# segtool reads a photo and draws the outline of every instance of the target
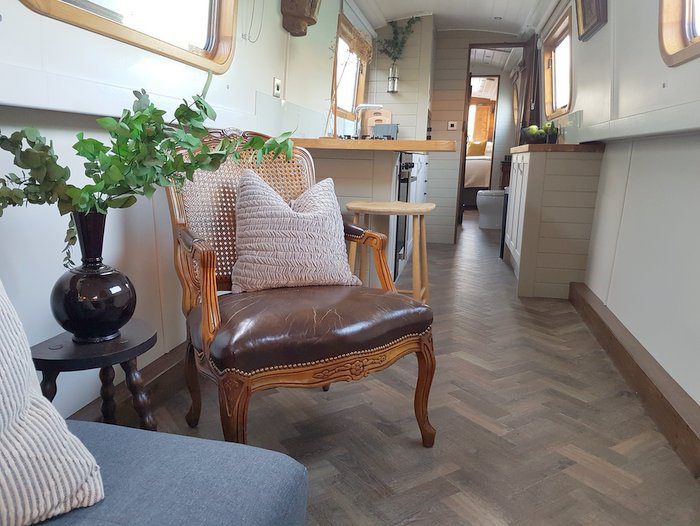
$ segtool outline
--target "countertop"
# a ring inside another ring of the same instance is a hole
[[[406,139],[392,140],[358,140],[326,138],[293,138],[294,145],[309,149],[340,150],[358,150],[381,151],[410,152],[454,152],[456,149],[455,141],[445,140],[410,140]]]
[[[605,152],[605,144],[603,143],[593,142],[595,143],[579,144],[527,144],[518,146],[511,148],[510,153],[547,152],[555,152],[572,153],[577,152],[600,153]]]

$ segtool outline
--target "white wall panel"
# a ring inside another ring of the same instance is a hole
[[[95,122],[94,115],[115,114],[132,103],[131,89],[145,87],[159,104],[171,109],[182,98],[202,90],[207,73],[166,58],[37,14],[14,0],[0,3],[0,47],[19,51],[0,55],[0,128],[5,133],[30,125],[38,128],[53,141],[61,162],[69,165],[74,175],[82,173],[82,161],[73,155],[72,145],[79,130],[98,138],[106,138]],[[317,136],[323,133],[330,91],[332,59],[329,48],[335,33],[339,2],[323,2],[318,23],[310,27],[308,38],[293,39],[282,29],[279,2],[266,2],[260,39],[255,45],[237,36],[237,49],[231,69],[223,75],[214,77],[208,98],[219,114],[216,126],[258,130],[269,134],[295,129],[298,136]],[[149,321],[158,332],[158,345],[138,360],[142,367],[185,340],[185,328],[181,308],[181,293],[172,262],[172,241],[167,203],[162,191],[150,202],[142,198],[133,208],[109,212],[104,252],[105,261],[123,270],[134,282],[138,298],[136,315]],[[32,206],[20,209],[8,209],[0,220],[0,239],[6,249],[0,252],[0,276],[22,319],[31,344],[37,343],[62,331],[50,314],[48,299],[53,284],[63,271],[61,251],[67,222],[54,207]],[[55,403],[62,415],[69,415],[99,395],[99,382],[96,371],[60,375]],[[246,29],[253,1],[240,0],[238,36]],[[286,101],[271,97],[273,75],[283,80]],[[14,170],[10,157],[0,154],[0,174]]]
[[[697,165],[700,135],[689,135],[636,141],[633,146],[622,216],[607,300],[607,305],[664,368],[695,400],[700,401],[700,353],[700,280],[698,273],[700,246],[697,242],[697,227],[700,223],[700,209],[697,205],[697,197],[700,193],[700,178]],[[610,251],[600,246],[602,239],[595,241],[595,250]]]

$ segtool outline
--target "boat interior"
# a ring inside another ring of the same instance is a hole
[[[699,526],[700,522],[700,206],[700,0],[0,0],[0,175],[0,525],[248,525]]]

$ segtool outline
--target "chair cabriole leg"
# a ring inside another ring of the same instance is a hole
[[[218,385],[220,411],[222,428],[225,440],[229,442],[235,442],[245,444],[247,441],[247,416],[249,401],[252,393],[249,385],[231,374],[227,374],[220,378]]]
[[[423,446],[428,448],[434,446],[436,431],[429,422],[428,415],[428,399],[436,365],[432,339],[432,334],[429,333],[423,337],[421,344],[421,348],[416,354],[418,362],[418,375],[414,405],[416,418],[421,432]]]
[[[195,349],[189,341],[188,344],[185,359],[185,377],[186,383],[191,399],[191,406],[185,418],[189,426],[193,428],[197,426],[200,418],[202,401],[197,367]]]

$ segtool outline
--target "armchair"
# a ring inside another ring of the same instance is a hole
[[[234,294],[218,294],[231,289],[231,272],[235,259],[235,204],[238,179],[246,168],[253,169],[286,200],[296,198],[315,182],[313,160],[306,150],[295,146],[292,160],[265,158],[260,165],[244,161],[227,161],[216,172],[199,172],[181,189],[169,188],[167,192],[175,242],[175,265],[183,290],[183,311],[187,320],[188,348],[186,359],[186,383],[193,403],[185,418],[191,427],[197,426],[201,410],[199,373],[217,383],[222,427],[226,441],[245,443],[248,402],[253,392],[276,387],[326,387],[334,382],[358,380],[375,371],[385,369],[407,354],[416,353],[419,368],[414,407],[424,447],[432,447],[436,435],[427,415],[428,398],[435,368],[431,328],[432,312],[428,306],[396,293],[385,255],[386,236],[350,224],[345,224],[345,239],[352,244],[367,245],[372,251],[382,289],[342,286],[304,287]],[[222,137],[218,132],[205,140],[216,142]]]

